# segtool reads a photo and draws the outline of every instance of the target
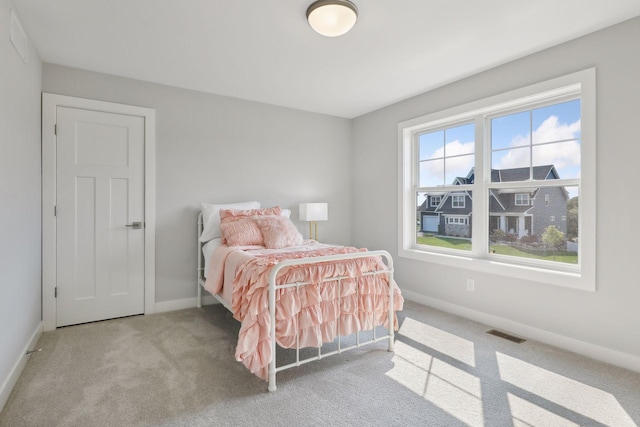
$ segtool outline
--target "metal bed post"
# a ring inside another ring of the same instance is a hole
[[[197,308],[202,308],[202,286],[200,282],[202,275],[202,261],[203,255],[201,249],[201,244],[199,240],[202,231],[203,221],[203,216],[201,211],[198,216],[197,227],[197,253],[198,257],[197,274]]]
[[[276,311],[275,284],[275,277],[279,269],[277,265],[272,270],[269,282],[269,299],[270,323],[270,334],[271,356],[271,360],[269,366],[269,384],[268,388],[269,392],[276,392],[276,316],[275,309]]]
[[[340,332],[341,328],[341,320],[342,310],[341,306],[342,284],[342,279],[338,277],[338,300],[339,298],[338,307],[337,328],[336,333],[338,337],[338,352],[341,352],[342,349],[341,344],[341,336]]]
[[[394,318],[395,320],[394,309],[394,297],[393,274],[393,260],[389,253],[386,254],[388,272],[389,288],[389,293],[388,326],[389,342],[388,351],[393,352],[394,350],[394,331],[395,325]],[[375,325],[374,327],[374,339],[375,337]]]

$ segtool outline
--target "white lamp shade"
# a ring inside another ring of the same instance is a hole
[[[357,18],[357,9],[350,1],[338,0],[328,1],[320,0],[313,3],[307,11],[307,18],[309,23],[314,30],[320,34],[329,37],[334,37],[342,35],[346,33],[355,25]]]
[[[300,221],[323,221],[328,220],[328,203],[300,203],[299,208],[300,217]]]

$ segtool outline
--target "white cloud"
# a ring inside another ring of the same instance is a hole
[[[462,143],[458,140],[449,143],[444,147],[437,149],[428,159],[443,159],[446,150],[447,157],[445,162],[439,161],[430,161],[421,163],[420,168],[421,185],[439,185],[443,184],[444,168],[444,164],[446,161],[447,177],[456,176],[466,176],[474,164],[474,155],[468,155],[460,157],[449,158],[452,156],[471,154],[474,152],[475,142],[470,142]],[[444,182],[444,184],[452,184],[452,182]]]
[[[558,122],[558,117],[553,115],[552,115],[543,122],[534,133],[533,141],[536,142],[553,141],[569,139],[575,138],[580,130],[580,119],[571,124],[563,124]]]
[[[564,142],[541,145],[533,145],[533,159],[534,165],[554,165],[562,178],[569,178],[580,177],[580,144],[576,139],[580,130],[580,119],[570,124],[560,123],[557,116],[551,115],[533,132],[533,141],[539,142],[570,140]],[[462,142],[457,140],[449,143],[435,151],[428,159],[442,159],[446,153],[446,163],[447,173],[446,182],[443,181],[445,162],[439,161],[430,161],[422,162],[420,168],[421,185],[426,186],[446,184],[452,184],[453,177],[460,176],[466,176],[474,164],[474,156],[450,157],[474,153],[475,142]],[[497,152],[492,165],[493,169],[505,169],[530,166],[530,150],[529,145],[530,135],[524,136],[519,135],[513,139],[509,145],[513,149]]]
[[[578,141],[574,140],[557,143],[533,146],[533,159],[534,165],[555,165],[557,171],[580,168],[580,145]],[[557,116],[550,116],[533,132],[533,142],[559,141],[577,138],[580,129],[580,120],[570,124],[559,123]],[[528,145],[529,135],[525,137],[519,135],[511,142],[510,147],[522,147],[524,144],[526,148],[512,149],[501,152],[500,156],[492,166],[495,169],[504,169],[529,166],[529,149]],[[574,170],[571,175],[577,175]]]
[[[470,154],[474,152],[474,147],[475,143],[473,141],[471,142],[461,143],[458,139],[447,144],[443,147],[435,151],[430,158],[440,158],[444,157],[446,148],[446,153],[447,157],[449,157],[464,154]]]

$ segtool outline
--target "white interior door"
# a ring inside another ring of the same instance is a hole
[[[144,292],[145,288],[144,247],[144,158],[145,126],[143,117],[58,106],[56,112],[57,119],[56,174],[56,246],[57,326],[62,326],[144,313],[145,309]],[[140,228],[135,227],[134,223],[140,223]]]

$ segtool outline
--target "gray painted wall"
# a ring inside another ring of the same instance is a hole
[[[33,46],[29,44],[27,62],[23,62],[10,41],[10,19],[11,1],[0,0],[0,312],[0,389],[6,380],[41,321],[41,188],[40,97],[42,64]]]
[[[351,240],[351,193],[350,189],[351,139],[351,124],[349,120],[220,96],[212,95],[44,63],[43,78],[43,91],[53,93],[147,107],[156,109],[157,163],[156,302],[186,299],[196,295],[196,220],[200,202],[219,203],[258,200],[266,207],[276,205],[293,210],[292,218],[304,236],[308,237],[308,224],[298,222],[298,202],[324,201],[329,203],[329,221],[318,224],[320,241],[348,244]]]
[[[640,357],[640,280],[636,270],[640,229],[629,224],[624,213],[640,211],[640,198],[624,184],[635,183],[640,151],[636,127],[640,94],[640,57],[637,53],[637,43],[640,38],[640,18],[629,21],[513,62],[357,118],[353,124],[354,165],[353,182],[353,228],[354,245],[389,249],[396,257],[396,279],[401,287],[425,296]],[[594,66],[597,75],[597,292],[593,293],[442,266],[397,257],[398,223],[398,147],[397,126],[399,122]],[[466,278],[475,278],[475,293],[465,291]],[[375,199],[376,210],[373,215],[369,207]],[[372,165],[378,165],[372,174]]]
[[[366,115],[352,121],[47,64],[43,67],[32,45],[25,65],[14,51],[8,37],[10,1],[0,0],[0,64],[0,145],[0,236],[0,381],[4,381],[41,320],[40,91],[156,108],[157,112],[157,301],[168,301],[195,296],[195,220],[199,202],[229,202],[258,199],[266,206],[278,204],[293,210],[296,221],[299,201],[328,201],[331,220],[320,225],[320,240],[397,251],[398,122],[593,66],[597,67],[598,91],[598,209],[598,292],[591,293],[396,258],[396,277],[401,287],[416,293],[635,355],[640,356],[640,311],[636,308],[640,295],[634,264],[639,231],[620,218],[621,200],[625,200],[625,211],[640,211],[640,201],[619,184],[632,181],[640,150],[634,130],[640,96],[640,59],[635,54],[640,34],[639,18],[497,68]],[[464,289],[467,276],[477,280],[474,294]],[[306,224],[296,223],[306,236]]]

